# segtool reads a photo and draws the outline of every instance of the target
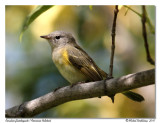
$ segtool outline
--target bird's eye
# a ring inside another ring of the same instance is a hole
[[[60,39],[60,36],[57,36],[54,38],[59,39]]]

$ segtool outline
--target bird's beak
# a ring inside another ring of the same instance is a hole
[[[46,39],[50,39],[52,37],[48,35],[43,35],[45,36],[39,36],[42,38]]]

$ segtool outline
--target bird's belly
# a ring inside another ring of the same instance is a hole
[[[73,67],[75,66],[70,65],[66,65],[58,64],[56,65],[58,69],[64,78],[70,82],[72,84],[78,82],[86,81],[88,79],[84,76],[85,75],[81,73],[81,71],[75,68]]]
[[[88,80],[86,76],[79,70],[76,68],[71,64],[65,60],[64,61],[64,57],[60,55],[57,55],[58,54],[62,54],[61,53],[57,53],[55,56],[53,53],[52,59],[59,71],[64,78],[72,84],[78,82],[86,81]]]

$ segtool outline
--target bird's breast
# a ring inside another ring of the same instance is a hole
[[[87,79],[87,78],[81,71],[76,68],[70,63],[67,51],[64,47],[63,49],[59,49],[52,52],[52,59],[59,71],[65,79],[69,81],[71,84],[74,83],[84,81],[88,80]]]

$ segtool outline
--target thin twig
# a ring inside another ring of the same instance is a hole
[[[150,32],[153,34],[155,34],[155,28],[152,23],[148,16],[147,11],[146,12],[146,21],[150,29]],[[142,14],[141,14],[130,7],[126,5],[123,6],[135,13],[140,17],[142,18]],[[125,14],[126,14],[126,13],[125,12]]]
[[[107,95],[113,95],[117,93],[120,93],[129,90],[145,86],[150,85],[155,83],[155,69],[151,69],[151,70],[144,71],[136,73],[123,76],[119,78],[109,79],[110,80],[104,80],[93,82],[78,84],[71,88],[72,87],[68,86],[58,89],[55,93],[54,91],[30,101],[26,102],[6,110],[6,114],[5,112],[6,117],[32,117],[45,111],[48,109],[52,108],[67,102],[75,100],[85,99],[97,97],[106,95],[105,93],[104,95],[104,89],[103,85],[104,81],[105,81],[107,91]]]
[[[150,55],[148,42],[147,39],[147,35],[145,23],[146,23],[146,10],[144,4],[142,7],[142,32],[144,40],[144,42],[146,53],[147,60],[150,64],[155,65],[155,63],[153,59],[152,59]]]
[[[114,14],[114,18],[112,28],[112,32],[111,37],[112,35],[112,40],[111,53],[110,62],[110,66],[109,77],[111,78],[112,77],[113,69],[113,64],[114,56],[115,46],[115,42],[116,28],[116,23],[117,15],[119,11],[118,9],[118,5],[115,6]]]
[[[126,5],[123,6],[132,11],[141,17],[142,17],[142,15],[130,7]]]

